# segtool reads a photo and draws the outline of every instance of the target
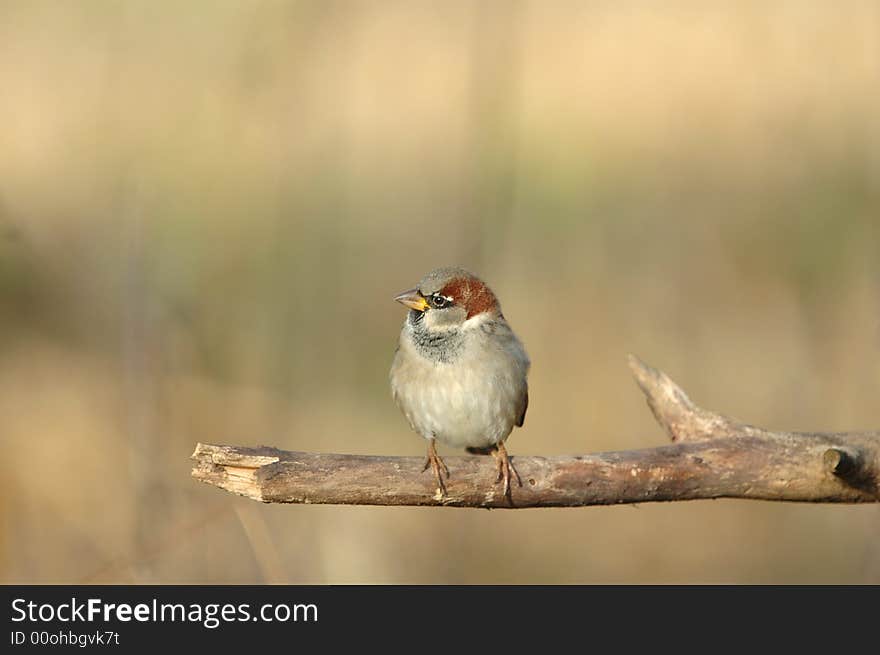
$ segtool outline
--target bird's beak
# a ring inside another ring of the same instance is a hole
[[[414,288],[406,291],[396,296],[394,300],[412,309],[423,312],[428,308],[428,304],[424,297],[419,293],[418,289]]]

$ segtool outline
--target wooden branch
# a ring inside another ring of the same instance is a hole
[[[563,507],[723,498],[736,498],[784,501],[856,503],[880,501],[880,432],[834,433],[775,432],[741,423],[696,406],[669,377],[631,356],[629,365],[654,415],[673,440],[673,444],[655,448],[574,456],[547,457],[516,455],[511,458],[523,481],[523,487],[514,486],[510,498],[504,498],[495,482],[495,460],[486,456],[444,457],[451,473],[445,498],[440,496],[430,471],[422,473],[423,458],[327,454],[283,451],[272,448],[198,444],[192,457],[196,462],[191,474],[194,478],[248,498],[269,503],[450,506],[492,508]]]

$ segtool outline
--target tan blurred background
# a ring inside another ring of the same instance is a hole
[[[198,441],[338,452],[420,455],[424,448],[391,401],[386,378],[404,310],[390,299],[437,264],[463,264],[488,279],[533,358],[529,420],[508,442],[513,454],[554,454],[648,447],[665,443],[625,367],[629,351],[666,370],[704,406],[776,429],[880,429],[880,5],[875,2],[235,2],[4,1],[0,7],[0,478],[2,582],[351,583],[843,583],[880,582],[880,508],[724,501],[559,510],[497,511],[259,505],[189,480],[189,456]]]

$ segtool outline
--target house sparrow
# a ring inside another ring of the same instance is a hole
[[[414,430],[428,440],[428,454],[423,470],[432,467],[442,497],[447,492],[442,478],[449,477],[449,470],[436,452],[435,439],[454,447],[463,447],[475,454],[494,454],[497,466],[497,483],[503,482],[503,494],[510,499],[511,474],[522,487],[519,476],[508,457],[504,443],[514,426],[522,426],[528,405],[527,375],[530,362],[523,346],[504,318],[497,298],[488,286],[473,274],[458,268],[441,268],[428,273],[417,286],[396,296],[395,300],[410,308],[402,329],[390,373],[392,396]]]

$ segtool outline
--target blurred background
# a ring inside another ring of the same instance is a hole
[[[790,430],[880,429],[880,6],[875,2],[366,2],[205,0],[189,2],[5,0],[0,7],[0,510],[0,581],[8,583],[880,583],[880,507],[804,505],[726,500],[604,508],[511,511],[261,505],[191,481],[189,457],[197,441],[349,453],[421,455],[425,449],[390,399],[387,375],[405,310],[390,299],[437,265],[463,265],[493,286],[533,359],[529,419],[507,442],[513,454],[558,454],[649,447],[666,443],[625,366],[630,351],[670,373],[699,404],[750,422]]]

